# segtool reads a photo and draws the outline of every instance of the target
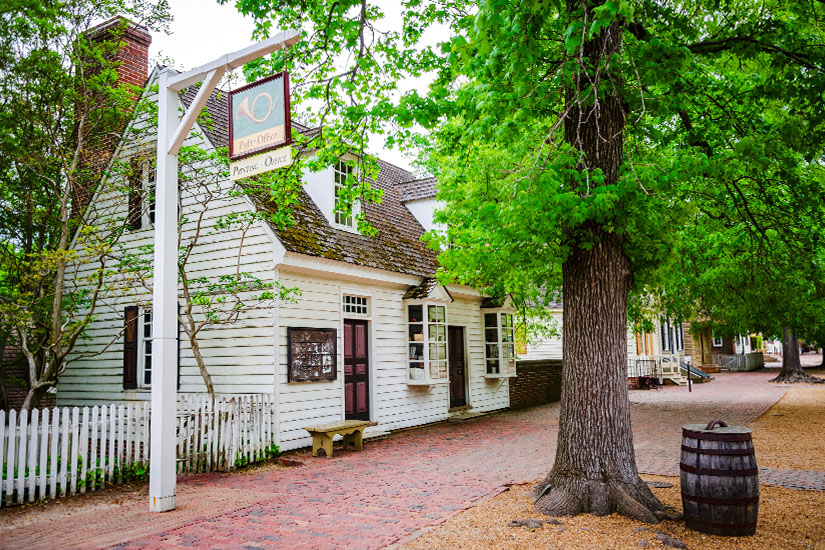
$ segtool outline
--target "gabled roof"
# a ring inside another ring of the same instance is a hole
[[[435,278],[427,278],[418,285],[412,286],[404,294],[403,299],[425,299],[429,298],[434,299],[453,301],[452,295],[446,288],[439,284]]]
[[[363,266],[428,277],[433,275],[438,267],[437,255],[420,240],[425,230],[398,197],[397,187],[427,180],[415,180],[412,173],[378,159],[380,169],[377,179],[369,182],[373,187],[385,191],[381,202],[376,204],[371,203],[361,206],[366,218],[379,233],[375,236],[366,236],[337,229],[330,225],[326,218],[311,198],[302,188],[299,192],[299,203],[291,213],[296,223],[284,229],[273,228],[287,251],[342,261]],[[206,107],[211,119],[211,125],[202,125],[203,130],[210,142],[217,147],[228,146],[228,94],[215,90],[207,101]],[[183,103],[189,107],[197,92],[197,87],[184,90],[182,97]],[[293,122],[293,130],[310,135],[319,131]],[[266,209],[268,204],[260,203],[259,208]]]

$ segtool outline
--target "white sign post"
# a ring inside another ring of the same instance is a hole
[[[158,117],[153,309],[153,377],[151,395],[150,485],[149,504],[151,512],[163,512],[175,509],[176,473],[177,331],[177,281],[178,231],[177,222],[178,186],[178,152],[210,95],[226,72],[253,60],[296,43],[301,33],[290,29],[235,53],[227,54],[212,62],[180,74],[169,68],[160,72]],[[182,119],[178,120],[179,93],[182,89],[202,81],[199,92]]]

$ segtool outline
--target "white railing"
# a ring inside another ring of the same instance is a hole
[[[0,507],[96,490],[104,486],[147,477],[149,465],[150,406],[144,403],[18,411],[0,411],[0,461],[3,465],[0,483]],[[266,395],[217,396],[213,399],[205,394],[181,394],[178,401],[177,428],[177,469],[179,474],[227,470],[277,455],[274,403],[273,396]]]
[[[764,355],[760,352],[753,352],[744,354],[728,355],[720,354],[714,357],[717,363],[724,369],[731,371],[749,371],[764,367]]]

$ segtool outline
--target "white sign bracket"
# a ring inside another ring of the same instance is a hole
[[[177,321],[178,298],[177,269],[178,243],[178,164],[177,153],[211,94],[226,72],[268,54],[295,44],[300,39],[300,32],[295,30],[282,31],[270,38],[233,53],[226,54],[211,62],[186,72],[178,74],[167,68],[160,73],[158,96],[157,170],[156,183],[156,198],[153,305],[153,348],[154,356],[151,401],[150,479],[149,506],[152,512],[175,510],[176,484],[177,345],[178,330]],[[183,120],[178,121],[179,91],[199,82],[203,82],[193,102],[184,114]]]

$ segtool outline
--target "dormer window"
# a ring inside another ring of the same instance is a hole
[[[347,179],[354,169],[343,160],[338,160],[334,166],[334,191],[335,199],[333,216],[335,224],[338,228],[353,231],[356,225],[355,221],[360,210],[360,207],[357,201],[352,204],[348,214],[345,210],[343,195],[346,187],[346,183]]]
[[[339,160],[335,165],[334,169],[335,189],[335,220],[336,224],[348,227],[353,227],[353,211],[348,216],[345,212],[339,211],[342,205],[341,195],[343,194],[345,187],[347,177],[351,174],[352,168],[343,161]]]

